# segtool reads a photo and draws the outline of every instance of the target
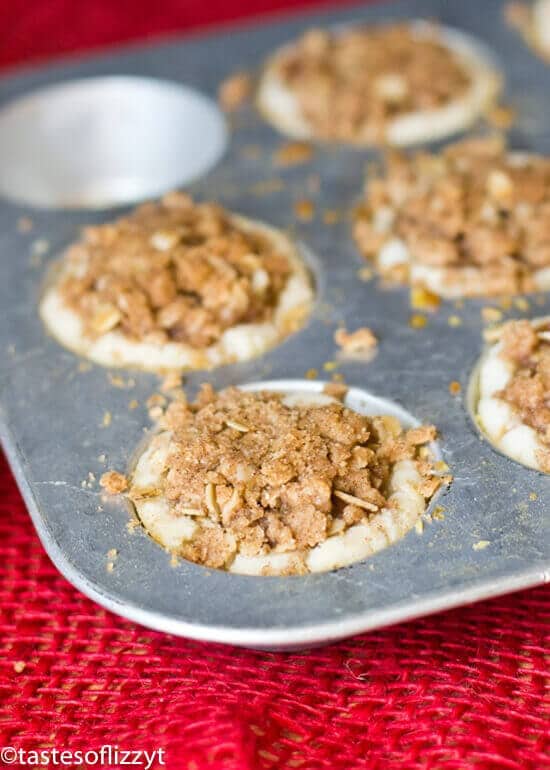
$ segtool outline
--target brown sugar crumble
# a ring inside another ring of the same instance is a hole
[[[171,443],[158,489],[141,489],[133,482],[128,496],[135,501],[158,496],[165,497],[175,515],[184,513],[193,517],[198,526],[192,539],[183,543],[178,553],[187,559],[215,568],[228,567],[237,553],[252,556],[309,549],[358,522],[366,522],[388,504],[390,478],[394,464],[403,459],[413,460],[422,478],[418,491],[429,499],[444,481],[435,474],[433,463],[421,455],[421,447],[435,439],[436,431],[432,425],[403,430],[398,420],[389,416],[368,417],[360,415],[337,402],[317,406],[285,405],[282,395],[269,392],[245,392],[232,388],[216,393],[210,385],[205,385],[194,403],[173,402],[168,408],[161,422],[161,427],[170,432]]]
[[[505,401],[519,414],[522,422],[535,430],[545,449],[537,451],[537,458],[543,471],[550,473],[550,320],[536,326],[527,320],[510,321],[503,325],[500,332],[500,338],[502,345],[502,357],[513,362],[516,367],[514,374],[503,390],[497,392],[496,396]]]
[[[349,389],[349,388],[345,383],[341,382],[329,382],[324,385],[323,389],[323,393],[332,397],[338,400],[343,401],[345,398]]]
[[[294,210],[295,216],[299,219],[303,221],[308,221],[312,220],[315,214],[315,208],[314,204],[311,200],[307,199],[300,199],[294,203]]]
[[[99,482],[101,487],[109,494],[114,495],[120,494],[126,490],[128,486],[128,480],[126,476],[114,470],[111,470],[104,473],[101,477]]]
[[[388,123],[394,118],[418,110],[428,110],[442,106],[461,96],[471,84],[471,78],[455,55],[435,39],[419,38],[409,24],[392,24],[380,26],[357,26],[343,32],[334,33],[319,29],[310,29],[290,48],[277,57],[274,64],[276,75],[298,100],[303,115],[318,137],[328,140],[375,143],[383,141]]]
[[[442,296],[483,296],[512,295],[536,290],[549,280],[542,272],[550,268],[550,157],[508,152],[502,139],[495,137],[463,141],[449,146],[439,154],[419,152],[409,156],[394,152],[387,155],[383,176],[376,175],[368,179],[364,204],[357,212],[354,230],[355,239],[364,256],[375,261],[384,277],[399,283],[422,282],[422,277],[415,279],[415,270],[440,270]],[[408,253],[408,259],[383,265],[377,259],[384,246],[395,239]]]
[[[313,148],[310,143],[301,141],[288,142],[279,147],[274,154],[274,161],[275,165],[283,167],[304,164],[310,161],[313,156]]]
[[[224,110],[229,111],[233,111],[239,108],[250,99],[253,86],[253,79],[249,73],[242,71],[232,75],[222,82],[219,89],[218,94],[219,103]]]
[[[171,341],[186,344],[196,349],[203,349],[217,342],[225,331],[236,324],[263,322],[271,319],[279,297],[291,273],[291,265],[287,257],[277,251],[269,239],[261,233],[243,228],[223,209],[214,203],[194,203],[188,195],[174,192],[164,196],[160,202],[143,204],[129,215],[113,223],[87,227],[82,241],[67,250],[68,270],[61,276],[59,289],[66,304],[82,317],[87,335],[94,338],[116,329],[130,339],[161,344]]]
[[[362,327],[353,332],[349,332],[344,328],[337,329],[334,335],[334,339],[336,343],[342,350],[345,354],[360,354],[371,353],[378,344],[378,341],[372,330],[366,327]]]

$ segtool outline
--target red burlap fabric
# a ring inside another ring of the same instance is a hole
[[[544,770],[549,767],[549,681],[550,593],[542,588],[371,634],[323,649],[295,654],[267,654],[189,642],[145,630],[105,612],[75,591],[54,569],[38,541],[6,465],[0,461],[0,744],[20,748],[97,749],[104,744],[115,744],[124,749],[165,749],[169,770],[303,768],[307,770],[408,769]],[[297,4],[288,0],[233,0],[140,2],[127,0],[6,0],[0,3],[0,64],[7,65],[72,50],[187,28],[211,21]]]

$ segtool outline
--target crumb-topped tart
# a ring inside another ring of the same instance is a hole
[[[292,574],[330,570],[355,562],[395,542],[417,523],[437,489],[447,480],[437,474],[428,444],[437,435],[434,426],[421,426],[405,430],[395,416],[363,416],[326,393],[278,393],[230,388],[217,393],[209,386],[203,386],[195,402],[173,401],[162,416],[159,429],[139,457],[128,483],[128,494],[146,531],[170,552],[205,566],[251,575]],[[115,493],[125,490],[126,484],[106,479],[104,485]]]
[[[494,445],[503,453],[527,466],[550,474],[550,317],[530,321],[524,320],[509,321],[496,329],[489,330],[489,338],[492,343],[483,358],[479,367],[477,417],[480,427]]]
[[[214,203],[196,203],[184,193],[170,193],[157,202],[140,205],[133,213],[114,222],[85,228],[82,240],[67,251],[41,301],[40,312],[50,332],[66,347],[105,366],[129,366],[152,370],[209,368],[217,365],[249,359],[264,352],[299,327],[308,315],[314,297],[310,276],[290,238],[265,224],[232,214]]]
[[[550,289],[550,157],[508,151],[502,139],[493,137],[463,141],[449,146],[440,153],[419,152],[408,156],[395,152],[386,155],[384,173],[371,175],[367,181],[364,202],[358,209],[354,229],[355,239],[362,253],[376,265],[380,274],[389,281],[419,286],[445,298],[509,295]]]
[[[464,36],[425,22],[412,22],[365,26],[352,26],[333,29],[310,29],[296,41],[278,50],[266,63],[259,83],[257,102],[261,113],[281,131],[289,136],[363,145],[387,143],[400,146],[443,138],[472,124],[494,100],[500,89],[500,78],[486,55]]]
[[[506,8],[506,15],[512,26],[516,27],[530,46],[542,57],[550,61],[550,0],[529,0],[529,2],[510,2]]]

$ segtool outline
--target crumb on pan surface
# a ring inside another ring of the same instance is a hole
[[[229,112],[236,110],[246,103],[252,94],[253,86],[253,80],[251,75],[243,70],[235,73],[224,80],[220,85],[218,95],[219,102],[222,108]]]
[[[479,397],[477,405],[477,417],[480,427],[496,447],[516,461],[546,473],[550,473],[550,317],[541,319],[508,321],[497,329],[490,329],[491,345],[481,362],[479,370]]]
[[[151,370],[207,368],[224,363],[251,358],[264,352],[300,326],[309,312],[313,297],[310,276],[290,238],[265,224],[234,215],[213,203],[194,203],[186,193],[169,193],[158,202],[141,205],[129,215],[114,222],[85,228],[82,240],[68,249],[55,277],[42,298],[40,312],[48,328],[63,345],[97,362],[109,366],[134,366]]]
[[[438,475],[425,445],[434,440],[437,431],[430,425],[404,430],[395,416],[362,416],[327,394],[294,393],[285,396],[271,392],[246,392],[233,387],[217,393],[209,385],[202,388],[195,402],[173,401],[159,422],[159,429],[138,459],[127,492],[146,531],[166,549],[198,564],[251,575],[292,574],[330,570],[357,561],[398,540],[414,525],[439,487],[450,479]]]
[[[361,327],[352,332],[347,331],[345,328],[338,328],[334,334],[334,340],[344,353],[349,354],[360,354],[369,353],[378,346],[378,341],[375,335],[369,327]]]
[[[492,136],[461,141],[448,146],[440,153],[419,152],[409,155],[393,152],[386,155],[384,172],[367,178],[364,202],[357,211],[353,235],[363,255],[374,262],[382,276],[390,281],[418,286],[445,298],[511,295],[550,288],[550,157],[509,152],[501,138]]]
[[[404,145],[445,137],[468,126],[492,104],[500,89],[500,78],[486,59],[462,36],[448,33],[425,21],[366,26],[360,25],[338,30],[309,29],[301,38],[279,50],[266,63],[257,94],[258,107],[265,117],[285,133],[299,139],[311,138],[367,145],[385,143]]]

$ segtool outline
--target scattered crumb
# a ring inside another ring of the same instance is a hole
[[[105,463],[106,459],[106,455],[104,454],[102,454],[98,456],[98,462],[103,463]]]
[[[338,368],[339,365],[337,361],[326,361],[323,365],[323,369],[328,372],[333,371],[337,368]]]
[[[180,373],[175,371],[167,374],[163,380],[159,389],[163,392],[167,392],[182,387],[182,377]]]
[[[416,329],[420,329],[426,327],[428,320],[425,315],[417,314],[413,314],[409,320],[409,327]]]
[[[530,309],[530,305],[527,299],[523,297],[517,297],[513,299],[514,306],[523,312],[526,312]]]
[[[126,527],[126,528],[129,533],[133,533],[140,526],[139,522],[137,518],[132,518],[127,522]]]
[[[109,550],[107,554],[108,559],[113,560],[118,556],[118,550],[115,548],[113,548]]]
[[[533,492],[529,494],[529,500],[532,501],[536,501],[538,498],[537,494]]]
[[[443,506],[439,505],[437,506],[436,506],[432,513],[432,518],[433,520],[442,521],[445,519],[444,513],[445,509]]]
[[[126,476],[116,471],[111,470],[104,473],[101,477],[99,482],[101,487],[109,494],[114,495],[120,494],[126,490],[128,486],[128,480]]]
[[[294,210],[295,216],[299,219],[303,221],[310,221],[313,217],[315,213],[315,209],[314,205],[312,201],[308,199],[302,199],[294,202]]]
[[[457,315],[450,315],[448,319],[448,325],[452,327],[457,327],[462,325],[462,319]]]
[[[285,167],[307,163],[313,158],[313,149],[310,143],[302,141],[292,141],[281,145],[275,152],[273,156],[273,161],[275,165]]]
[[[108,373],[107,376],[109,381],[112,386],[117,388],[124,389],[126,384],[123,378],[119,375],[113,375],[112,373]]]
[[[309,368],[305,374],[305,378],[309,380],[315,380],[318,376],[319,373],[317,369],[313,368]]]
[[[490,541],[486,540],[479,540],[479,541],[473,544],[472,547],[474,551],[484,550],[486,548],[490,545]]]
[[[482,320],[487,323],[495,323],[501,321],[503,317],[503,313],[500,309],[490,306],[486,306],[481,309]]]
[[[112,418],[111,412],[107,411],[106,411],[103,416],[102,422],[102,426],[105,427],[111,426]]]
[[[152,408],[156,406],[164,406],[167,404],[167,400],[165,396],[159,393],[154,393],[146,400],[146,405],[148,408]]]
[[[461,392],[462,388],[460,383],[457,381],[451,381],[449,384],[448,388],[451,395],[457,395]]]
[[[363,267],[358,270],[357,274],[360,280],[364,282],[371,281],[374,275],[374,273],[372,269],[368,267]]]
[[[13,664],[13,668],[16,673],[22,673],[25,669],[27,664],[23,661],[15,661]]]
[[[108,562],[106,566],[106,569],[108,573],[113,572],[114,568],[114,563],[112,562]]]
[[[249,73],[241,71],[232,75],[222,82],[219,89],[218,94],[219,103],[224,110],[229,111],[233,111],[241,107],[250,97],[252,90],[252,79]]]
[[[353,332],[349,332],[344,328],[337,329],[334,335],[334,340],[344,353],[356,354],[361,353],[369,353],[378,345],[378,340],[372,331],[367,327],[361,327]]]
[[[335,209],[325,209],[323,212],[323,220],[324,224],[329,225],[333,225],[340,221],[340,213]]]
[[[339,400],[344,400],[345,397],[348,391],[348,386],[343,383],[333,382],[329,382],[331,383],[326,383],[323,389],[323,392],[328,395]]]
[[[133,399],[129,402],[128,407],[131,410],[138,408],[139,404],[138,400],[137,399]]]
[[[433,312],[437,310],[441,303],[441,298],[424,288],[420,287],[412,287],[410,293],[410,305],[412,309]]]
[[[24,216],[17,219],[17,228],[18,232],[23,233],[28,233],[33,229],[34,225],[33,221],[30,217]]]

